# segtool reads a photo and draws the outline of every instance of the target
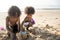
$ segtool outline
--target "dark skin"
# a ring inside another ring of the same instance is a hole
[[[15,21],[16,22],[18,26],[18,31],[20,31],[20,17],[7,17],[6,20],[6,27],[8,31],[12,32],[11,28],[10,30],[9,27],[10,26],[14,25]]]

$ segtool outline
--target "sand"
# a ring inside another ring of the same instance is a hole
[[[46,27],[47,24],[52,27],[58,30],[58,31],[60,31],[60,10],[36,10],[35,14],[33,15],[33,18],[34,18],[35,22],[37,23],[34,25],[34,27],[42,28],[41,27]],[[5,25],[6,23],[5,22],[7,22],[5,20],[7,15],[7,12],[0,12],[0,26],[3,26],[6,29],[6,27],[5,27],[6,25]],[[24,14],[24,12],[22,12],[20,20],[21,20],[22,23],[22,20],[25,18],[26,15]],[[52,40],[55,39],[53,36],[50,36],[54,38],[52,39],[50,37],[47,37],[50,38],[50,39],[45,39],[45,40],[50,40],[51,39]],[[36,38],[36,40],[40,40],[41,39],[41,40],[44,40],[44,38]],[[54,31],[52,32],[52,31],[50,31],[51,33],[56,35],[54,32]],[[6,31],[4,31],[4,34]],[[59,33],[56,33],[60,35]],[[58,38],[56,39],[57,40]],[[50,29],[49,29],[50,30]],[[48,34],[49,34],[49,33]],[[46,35],[45,35],[46,36]],[[60,38],[60,37],[59,37]]]
[[[47,24],[48,24],[52,26],[60,28],[59,25],[60,27],[60,10],[36,10],[35,15],[34,13],[33,17],[36,22],[36,24],[34,25],[45,26]],[[0,26],[1,26],[5,27],[5,23],[6,25],[5,21],[7,14],[7,12],[0,12]],[[21,19],[21,23],[22,21],[25,17],[26,16],[23,11],[20,18]]]

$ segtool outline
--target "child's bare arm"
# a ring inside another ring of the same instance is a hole
[[[20,32],[20,18],[18,18],[18,32]]]
[[[25,17],[21,24],[22,27],[23,25],[23,23],[28,19],[26,18]]]
[[[9,18],[7,16],[6,21],[6,28],[8,31],[12,31],[11,30],[9,27]]]

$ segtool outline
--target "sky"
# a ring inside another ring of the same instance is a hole
[[[32,6],[36,9],[41,8],[60,8],[60,0],[0,0],[0,12],[7,12],[10,7],[14,5],[15,6],[17,6],[22,10],[26,9],[24,8],[28,6]]]

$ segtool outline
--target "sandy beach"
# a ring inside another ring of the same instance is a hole
[[[46,27],[47,23],[49,26],[53,26],[52,27],[57,29],[60,30],[60,10],[36,10],[35,15],[34,13],[33,17],[36,23],[34,26],[34,27],[38,27],[38,28],[42,27]],[[5,21],[7,14],[7,12],[0,12],[0,26],[4,27],[6,30],[6,24],[5,26],[6,23],[6,19]],[[24,12],[22,12],[20,20],[22,21],[20,22],[22,22],[26,15],[25,16]],[[36,39],[39,40],[41,39]]]
[[[60,28],[59,25],[60,27],[60,10],[36,10],[35,15],[34,13],[33,17],[36,22],[35,26],[36,25],[42,26],[40,25],[46,26],[44,25],[48,24],[55,27]],[[5,20],[8,13],[6,12],[0,12],[0,26],[1,26],[5,27],[5,23],[6,25]],[[21,19],[21,23],[22,21],[26,15],[25,15],[23,11],[20,18]]]

